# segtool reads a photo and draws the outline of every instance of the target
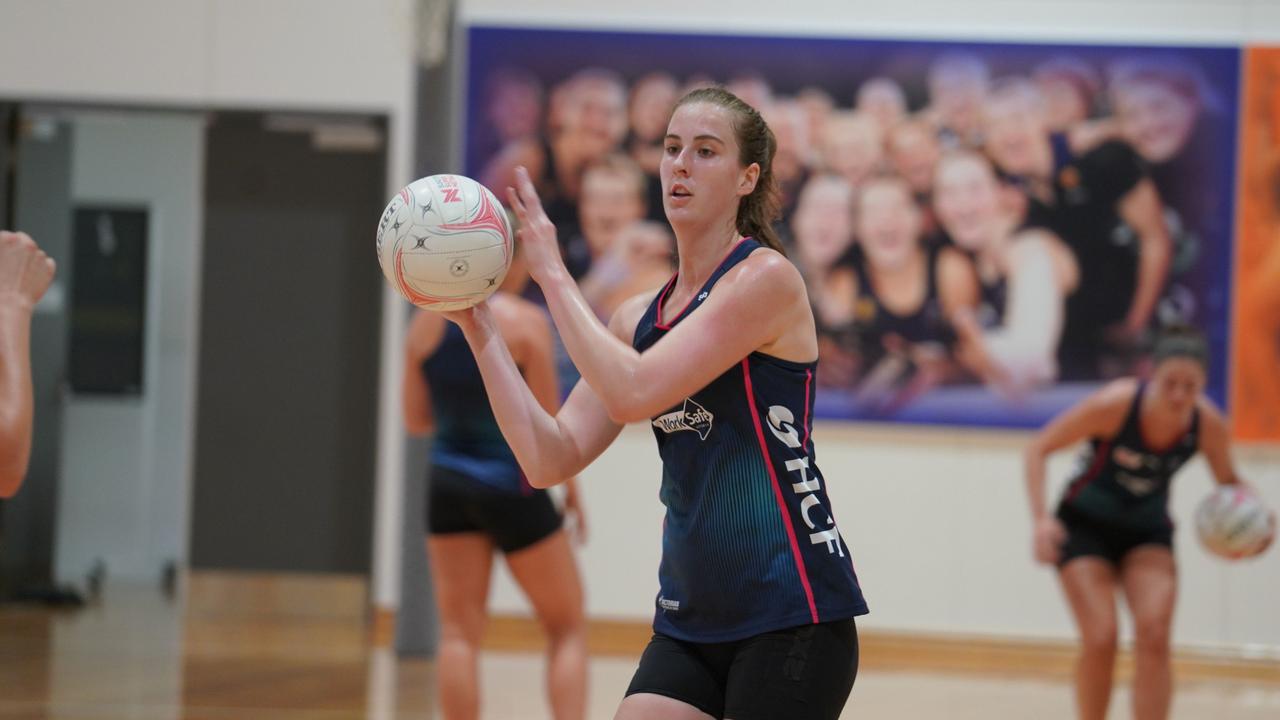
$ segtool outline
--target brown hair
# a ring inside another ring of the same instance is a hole
[[[1158,366],[1166,360],[1182,358],[1194,361],[1207,373],[1209,366],[1209,347],[1204,335],[1192,326],[1179,324],[1164,329],[1156,341],[1153,350],[1154,364]]]
[[[728,110],[732,116],[731,122],[739,148],[739,162],[744,167],[756,162],[760,166],[760,173],[755,187],[750,194],[740,199],[736,220],[736,229],[741,235],[750,237],[784,255],[785,251],[773,225],[780,215],[780,199],[772,164],[776,149],[776,138],[757,110],[726,89],[719,87],[709,87],[691,91],[676,103],[675,108],[699,102],[711,104]]]

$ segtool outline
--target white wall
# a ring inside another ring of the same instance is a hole
[[[398,187],[411,179],[416,13],[416,0],[102,0],[0,0],[0,98],[190,108],[253,108],[372,112],[390,116],[388,187]],[[396,391],[400,352],[397,343],[404,324],[405,308],[387,289],[385,300],[377,503],[379,516],[375,555],[375,602],[393,606],[398,593],[397,567],[401,453]],[[136,447],[154,456],[147,463],[169,463],[171,448],[148,444],[138,428],[128,438],[90,437],[104,446]],[[100,475],[129,471],[133,464],[103,460],[93,468]],[[94,408],[108,422],[124,408]],[[162,341],[160,351],[191,352],[194,346],[172,347]],[[181,478],[180,495],[189,496],[189,470]],[[123,536],[136,530],[117,527],[110,532]]]
[[[840,528],[847,541],[872,611],[863,626],[877,629],[1045,638],[1069,638],[1074,631],[1052,571],[1031,562],[1029,515],[1021,478],[1021,451],[1027,435],[819,423],[814,432],[818,465],[824,474]],[[657,497],[661,469],[650,429],[642,425],[631,426],[581,478],[592,536],[579,555],[591,616],[643,620],[651,618],[657,585],[662,509]],[[1182,579],[1174,639],[1181,645],[1211,648],[1253,649],[1280,658],[1280,616],[1273,608],[1280,593],[1280,550],[1253,561],[1229,563],[1209,557],[1196,541],[1191,519],[1194,506],[1212,488],[1207,466],[1199,456],[1174,481],[1172,513],[1178,522],[1176,544]],[[1240,471],[1273,506],[1280,507],[1280,448],[1247,447],[1236,451]],[[528,606],[505,569],[497,575],[491,601],[496,612],[527,614]],[[1049,464],[1054,499],[1074,465],[1074,453],[1063,452]]]
[[[391,111],[406,106],[414,26],[413,0],[381,0],[357,3],[340,0],[105,0],[97,3],[78,0],[0,0],[0,93],[13,98],[142,103],[212,107],[234,106]]]
[[[1280,39],[1280,5],[1272,0],[973,0],[964,3],[951,0],[787,0],[711,0],[694,4],[683,0],[648,0],[643,3],[608,3],[595,0],[541,0],[535,4],[518,0],[462,0],[465,21],[474,23],[656,31],[660,32],[788,34],[839,37],[890,37],[1021,41],[1168,42],[1172,41],[1213,44]]]
[[[840,526],[849,543],[872,610],[864,626],[883,629],[1051,638],[1071,637],[1073,630],[1053,573],[1030,562],[1028,513],[1021,483],[1020,453],[1027,434],[822,424],[815,431],[818,464],[826,475]],[[871,37],[877,36],[1003,40],[1223,44],[1280,40],[1280,4],[1269,0],[1068,0],[978,1],[792,0],[785,3],[737,0],[691,3],[680,0],[650,0],[642,4],[602,3],[592,0],[464,0],[464,21],[481,24],[646,30]],[[580,555],[591,615],[640,619],[652,617],[662,512],[656,496],[661,471],[649,429],[633,426],[582,478],[594,536]],[[1189,519],[1195,503],[1208,492],[1210,480],[1203,460],[1196,460],[1175,480],[1174,515],[1181,520],[1177,540],[1181,570],[1181,593],[1175,637],[1179,644],[1202,647],[1251,648],[1280,658],[1280,615],[1274,611],[1274,598],[1280,594],[1280,550],[1254,562],[1228,564],[1208,558],[1194,538]],[[1257,484],[1274,506],[1280,506],[1280,448],[1251,448],[1238,452],[1242,474]],[[527,605],[504,570],[497,579],[492,599],[496,611],[527,613]],[[1074,459],[1064,453],[1051,465],[1056,493]]]

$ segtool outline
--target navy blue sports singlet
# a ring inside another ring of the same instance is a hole
[[[816,362],[797,363],[755,352],[747,356],[695,394],[651,420],[664,468],[659,496],[666,508],[654,630],[689,642],[726,642],[792,626],[851,618],[868,612],[846,545],[838,530],[827,494],[827,480],[818,470],[810,436]],[[733,249],[686,308],[674,315],[662,307],[675,282],[674,276],[642,316],[635,333],[633,346],[643,353],[702,304],[725,273],[762,246],[752,239],[744,239]]]

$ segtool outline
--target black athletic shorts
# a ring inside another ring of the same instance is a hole
[[[553,534],[562,526],[562,518],[546,490],[531,489],[528,494],[509,493],[485,486],[475,479],[451,469],[436,466],[431,468],[428,481],[426,516],[427,532],[432,535],[441,535],[477,532],[487,534],[504,553],[513,553],[531,546]]]
[[[1127,527],[1099,522],[1068,506],[1059,506],[1057,515],[1067,532],[1067,538],[1062,547],[1058,566],[1063,567],[1072,559],[1085,556],[1101,557],[1118,568],[1126,555],[1135,548],[1144,545],[1158,545],[1173,549],[1173,527],[1167,524],[1149,527]]]
[[[652,693],[684,702],[718,719],[743,720],[837,720],[854,685],[858,667],[859,647],[855,621],[848,619],[769,632],[738,641],[719,643],[690,643],[655,633],[645,650],[626,694]]]

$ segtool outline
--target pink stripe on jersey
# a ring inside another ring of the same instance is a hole
[[[674,288],[674,284],[678,277],[678,272],[670,279],[659,297],[655,318],[655,328],[666,331],[671,330],[674,322],[680,319],[689,309],[698,295],[691,296],[682,309],[665,324],[662,319],[663,303],[670,291]],[[737,248],[749,238],[744,237],[732,246],[717,265],[717,271]]]
[[[810,400],[810,384],[812,377],[812,369],[806,369],[806,381],[804,393],[805,395],[805,407],[803,420],[805,432],[802,444],[802,450],[807,451],[809,442],[810,426]]]
[[[1065,499],[1069,502],[1075,499],[1087,485],[1100,476],[1101,471],[1106,464],[1112,445],[1112,441],[1107,441],[1100,444],[1092,461],[1086,472],[1079,477],[1069,488]]]
[[[745,357],[742,362],[747,400],[766,468],[772,481],[776,499],[790,543],[794,560],[808,603],[813,623],[819,623],[819,618],[812,590],[792,523],[777,476],[770,458],[759,415],[756,405],[750,376],[749,359]]]

